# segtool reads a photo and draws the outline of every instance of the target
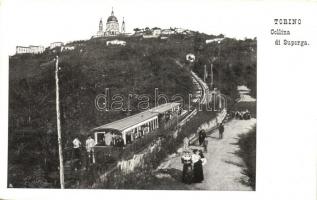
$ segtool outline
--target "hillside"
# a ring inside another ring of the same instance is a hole
[[[207,83],[210,83],[210,60],[212,60],[213,65],[214,83],[214,87],[218,88],[223,93],[229,97],[235,99],[238,95],[236,90],[238,85],[245,85],[251,89],[251,95],[256,98],[256,94],[257,88],[256,89],[257,67],[257,40],[255,39],[237,40],[229,38],[224,38],[220,43],[216,42],[211,43],[204,45],[196,50],[197,58],[193,68],[194,71],[197,72],[200,77],[203,77],[204,72],[204,68],[202,66],[206,65],[208,76],[206,80]]]
[[[157,87],[159,94],[166,94],[170,100],[174,94],[182,95],[186,104],[189,94],[194,90],[189,70],[193,69],[202,77],[202,66],[208,62],[206,58],[217,55],[218,44],[205,44],[205,39],[215,37],[197,33],[193,36],[176,35],[170,36],[167,40],[155,39],[144,39],[140,37],[121,37],[112,38],[126,41],[127,46],[106,46],[107,39],[103,38],[74,42],[70,44],[76,46],[75,50],[71,51],[46,50],[43,54],[35,55],[19,55],[11,56],[9,62],[9,176],[9,180],[16,187],[34,187],[43,186],[43,182],[47,183],[48,187],[55,187],[50,179],[57,170],[57,151],[55,101],[55,81],[54,77],[55,65],[53,60],[57,54],[59,55],[61,116],[64,146],[70,146],[71,140],[75,135],[80,135],[97,126],[140,112],[140,101],[147,101],[143,96],[148,94],[150,105],[154,106],[154,92]],[[239,41],[232,39],[225,39],[221,49],[220,59],[216,60],[214,66],[215,72],[215,85],[226,94],[234,96],[237,84],[246,83],[256,95],[256,41],[252,40]],[[115,110],[105,111],[96,110],[95,99],[97,95],[104,94],[107,87],[110,91],[110,96],[121,95],[122,99],[118,98],[112,99],[112,102],[117,101],[112,107],[119,107],[122,100],[124,109],[128,108],[132,111]],[[187,53],[194,53],[197,61],[193,64],[186,62],[185,57]],[[183,67],[176,63],[181,63]]]

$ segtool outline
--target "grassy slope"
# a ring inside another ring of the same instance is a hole
[[[127,42],[127,47],[114,47],[106,46],[106,40],[93,40],[85,41],[74,51],[60,53],[60,87],[62,118],[62,127],[64,145],[70,145],[70,139],[74,134],[83,133],[96,126],[116,120],[140,111],[136,107],[140,100],[132,98],[131,103],[131,112],[114,111],[102,112],[96,110],[94,102],[96,95],[104,93],[105,88],[110,88],[111,94],[120,94],[127,98],[127,93],[151,95],[150,103],[153,105],[154,88],[158,88],[159,92],[171,96],[175,94],[180,94],[185,97],[193,89],[190,74],[184,69],[175,64],[175,59],[183,61],[190,45],[189,40],[182,42],[178,39],[163,41],[157,39],[145,40],[138,38],[124,38]],[[51,51],[40,55],[18,55],[10,58],[9,87],[9,135],[11,139],[9,143],[9,162],[13,164],[9,169],[15,171],[25,168],[26,164],[34,160],[36,165],[40,165],[47,171],[57,170],[56,155],[56,132],[54,62],[48,62],[55,57]],[[21,171],[20,176],[11,177],[14,186],[23,187],[23,183],[33,187],[41,186],[45,181],[34,183],[40,177],[26,170]],[[17,139],[18,130],[25,130],[19,133],[24,133],[26,129],[33,130],[28,133],[34,138],[26,141],[26,147]],[[51,158],[48,165],[42,166],[46,157]],[[20,159],[22,155],[26,159]],[[8,173],[14,176],[16,173]],[[128,99],[124,99],[125,104]],[[32,166],[28,165],[32,171]]]
[[[179,94],[185,97],[192,89],[190,74],[184,69],[175,64],[175,59],[186,65],[185,56],[188,52],[194,52],[198,59],[193,69],[201,73],[201,67],[206,57],[216,55],[214,49],[218,46],[204,45],[205,35],[198,35],[194,37],[185,38],[181,36],[176,36],[166,40],[134,38],[124,38],[127,42],[127,47],[112,47],[106,46],[106,40],[102,39],[83,41],[77,42],[78,48],[74,51],[60,53],[60,79],[62,120],[63,140],[65,145],[66,138],[71,138],[73,134],[83,133],[95,126],[113,121],[139,111],[135,108],[139,102],[136,98],[131,100],[132,112],[113,111],[109,112],[100,112],[95,109],[94,100],[97,94],[102,94],[107,86],[113,94],[121,94],[126,98],[128,93],[154,95],[154,88],[159,88],[159,92],[164,93],[169,96]],[[56,135],[54,62],[50,62],[56,54],[48,51],[40,55],[21,55],[10,57],[9,80],[9,135],[10,139],[9,144],[9,161],[15,167],[22,173],[13,179],[18,183],[22,183],[21,187],[30,186],[35,187],[43,185],[44,180],[38,184],[31,179],[41,180],[38,175],[30,173],[34,168],[26,163],[34,161],[46,172],[57,170]],[[238,42],[234,40],[228,40],[228,45],[223,46],[223,53],[218,67],[215,63],[215,69],[219,70],[219,77],[228,77],[216,80],[224,89],[236,87],[236,78],[253,83],[255,78],[254,63],[250,69],[249,78],[244,73],[247,68],[242,67],[242,71],[235,71],[230,69],[239,69],[240,66],[249,66],[243,62],[247,61],[250,54],[254,57],[254,53],[250,52],[250,46],[254,45],[254,41]],[[23,143],[19,142],[15,136],[20,129],[24,130],[30,129],[31,139]],[[226,60],[227,72],[219,67]],[[247,49],[245,54],[238,54],[242,48]],[[30,167],[29,172],[22,170],[26,165]],[[49,164],[43,165],[45,158],[49,158]],[[231,59],[224,59],[231,51]],[[38,134],[41,136],[32,138],[33,134]],[[254,91],[254,84],[249,87]],[[153,104],[154,98],[149,100]],[[128,99],[124,99],[125,104]]]

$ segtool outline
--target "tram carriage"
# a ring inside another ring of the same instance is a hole
[[[166,103],[137,114],[97,127],[91,130],[89,133],[95,140],[95,150],[102,151],[107,151],[112,156],[117,157],[120,155],[112,155],[115,154],[120,154],[118,148],[121,150],[126,146],[133,143],[135,140],[140,139],[148,134],[150,134],[159,128],[166,128],[166,124],[173,119],[179,115],[180,103],[172,102],[174,103]]]

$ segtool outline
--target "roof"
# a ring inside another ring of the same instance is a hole
[[[244,85],[239,85],[241,86],[237,86],[237,90],[242,91],[247,90],[245,91],[249,91],[251,90]]]
[[[114,16],[109,16],[107,20],[107,22],[118,22],[117,18]]]
[[[158,114],[165,112],[170,109],[176,106],[180,105],[180,103],[166,103],[140,113],[124,118],[120,120],[114,121],[114,122],[103,125],[96,128],[92,129],[92,131],[108,129],[113,129],[117,130],[122,131],[130,127],[143,122],[154,117],[158,116]]]
[[[180,103],[172,102],[173,103],[168,103],[160,105],[149,110],[149,111],[157,113],[163,113],[171,109],[172,108],[180,105]]]
[[[31,45],[28,47],[41,47],[42,48],[43,47],[44,49],[44,46]]]
[[[140,123],[147,120],[152,118],[158,115],[157,113],[146,111],[139,113],[138,114],[127,117],[120,120],[115,121],[111,123],[103,125],[93,129],[94,130],[112,129],[116,129],[117,130],[122,131],[132,126]]]
[[[111,16],[108,17],[107,22],[114,22],[112,21],[117,22],[119,21],[117,19],[114,15],[114,13],[112,9]]]
[[[249,95],[245,95],[241,96],[238,100],[238,102],[256,102],[256,99],[254,98]]]

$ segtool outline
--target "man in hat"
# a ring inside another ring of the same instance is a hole
[[[94,151],[93,147],[95,146],[95,140],[90,136],[89,135],[86,141],[86,149],[88,157],[88,164],[94,163]]]
[[[220,123],[218,128],[219,134],[219,139],[222,139],[223,137],[224,128],[223,123]]]

